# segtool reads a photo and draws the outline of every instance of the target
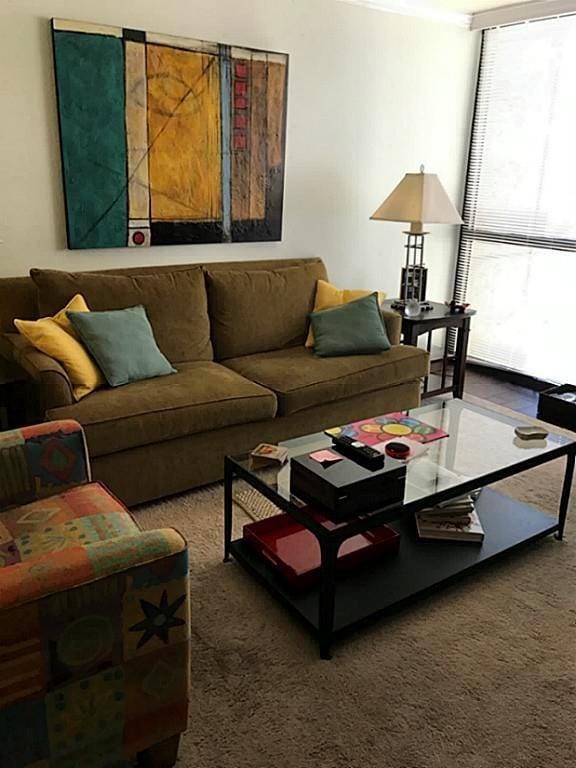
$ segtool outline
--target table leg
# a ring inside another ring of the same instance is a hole
[[[336,567],[338,550],[340,545],[337,541],[320,543],[321,551],[321,581],[319,597],[319,638],[320,658],[327,660],[331,659],[331,645],[334,621],[336,577]]]
[[[414,323],[410,323],[405,325],[402,329],[403,340],[403,344],[413,346],[417,346],[418,340],[418,335],[416,327]]]
[[[421,392],[423,398],[426,395],[429,389],[429,373],[424,378],[423,383],[422,394]],[[429,331],[427,335],[427,351],[431,359],[432,345],[432,331]]]
[[[448,364],[448,357],[449,331],[450,330],[446,329],[445,334],[444,341],[442,362],[441,383],[441,388],[443,391],[446,387],[446,384]]]
[[[563,482],[558,521],[558,531],[556,535],[557,540],[562,541],[569,506],[576,456],[574,453],[569,453],[567,457],[565,473]]]
[[[233,489],[234,472],[231,463],[225,458],[224,477],[224,562],[230,561],[230,552],[232,537],[233,505],[233,499],[232,495]]]
[[[454,366],[454,386],[453,393],[454,397],[462,399],[464,392],[465,375],[470,324],[470,319],[466,318],[462,323],[458,330]]]

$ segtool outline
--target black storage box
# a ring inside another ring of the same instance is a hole
[[[384,467],[376,470],[371,470],[350,459],[346,458],[329,466],[325,466],[310,458],[309,454],[291,458],[290,471],[290,490],[293,495],[318,508],[332,521],[339,522],[352,516],[376,510],[403,501],[406,478],[406,464],[390,457],[386,457]]]
[[[538,405],[538,418],[549,423],[574,431],[576,431],[576,386],[565,384],[559,386],[555,386],[540,393]],[[574,400],[568,399],[563,399],[558,396],[566,394],[574,394]]]

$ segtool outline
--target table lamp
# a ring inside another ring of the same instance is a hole
[[[448,196],[436,174],[425,173],[423,164],[419,173],[407,173],[400,182],[372,216],[371,220],[402,222],[410,222],[410,229],[404,232],[407,236],[405,265],[402,271],[400,298],[393,303],[393,308],[404,309],[411,299],[419,303],[419,311],[432,308],[425,300],[426,278],[427,271],[424,261],[424,237],[429,233],[423,230],[423,223],[462,224],[462,219]]]

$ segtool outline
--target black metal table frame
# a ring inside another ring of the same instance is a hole
[[[306,509],[287,499],[232,457],[225,457],[224,490],[224,562],[229,562],[231,553],[233,518],[233,484],[236,477],[241,478],[282,510],[290,515],[314,534],[318,541],[321,553],[321,571],[319,597],[317,637],[321,659],[331,659],[336,591],[336,566],[339,547],[347,539],[416,512],[424,508],[471,492],[522,472],[542,465],[566,455],[566,464],[559,507],[558,522],[546,535],[555,532],[557,540],[562,540],[569,506],[576,456],[576,443],[561,446],[545,454],[529,458],[518,464],[495,471],[448,489],[406,504],[397,504],[365,515],[354,517],[346,524],[333,530],[328,530],[307,513]]]

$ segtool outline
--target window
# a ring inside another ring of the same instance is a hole
[[[456,280],[456,298],[470,302],[479,312],[471,329],[470,356],[481,362],[515,370],[546,380],[576,383],[576,352],[572,337],[576,304],[576,15],[486,30],[484,34],[466,188],[462,230]]]

